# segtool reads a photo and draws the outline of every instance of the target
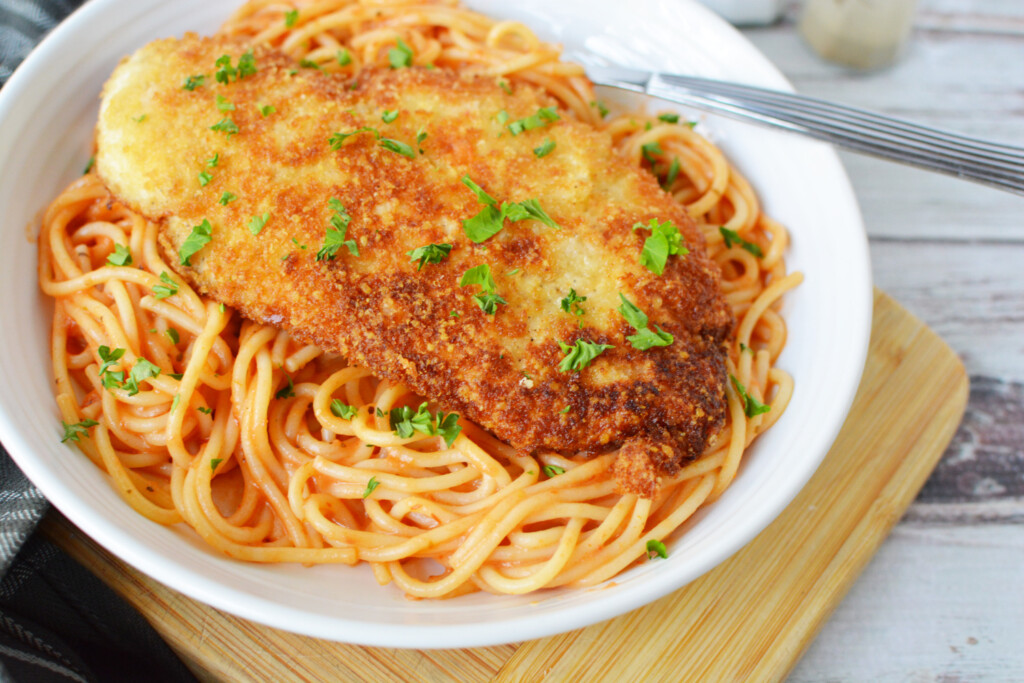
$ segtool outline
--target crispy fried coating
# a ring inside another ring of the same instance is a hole
[[[702,451],[724,421],[726,377],[723,346],[733,321],[721,292],[719,270],[706,254],[700,232],[682,208],[660,189],[652,175],[632,166],[615,152],[609,136],[565,115],[514,135],[509,125],[556,103],[525,85],[508,94],[491,78],[426,67],[362,72],[355,82],[299,66],[272,48],[188,36],[152,43],[121,63],[105,86],[97,135],[97,171],[114,195],[160,225],[160,244],[170,262],[201,291],[236,308],[247,317],[287,329],[297,338],[341,354],[481,424],[519,450],[593,454],[624,446],[615,470],[623,489],[653,496],[659,479]],[[479,245],[467,238],[462,225],[485,207],[461,179],[467,175],[499,203],[536,200],[559,228],[534,220],[505,221],[503,230]],[[638,263],[648,231],[633,226],[669,220],[680,230],[690,253],[670,257],[661,277]],[[619,313],[621,292],[675,339],[671,345],[638,351],[625,339],[636,332]],[[580,371],[560,372],[561,342],[572,345],[579,339],[612,346]],[[475,301],[480,285],[459,286],[466,269],[488,264],[500,302],[490,315]],[[343,204],[358,256],[342,245],[332,257],[317,258],[338,207]],[[218,58],[227,53],[234,69],[251,48],[256,71],[217,82]],[[212,239],[181,266],[179,252],[196,225],[210,224]],[[420,267],[406,253],[429,244],[453,245],[446,259]],[[582,315],[564,312],[559,301],[573,289],[582,298]],[[555,149],[540,158],[534,150],[550,139]],[[368,129],[331,144],[332,134]],[[257,235],[249,226],[256,216],[267,218]],[[204,83],[188,90],[187,78],[200,75]]]

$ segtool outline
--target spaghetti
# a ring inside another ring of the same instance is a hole
[[[442,436],[400,436],[391,430],[388,411],[422,402],[405,388],[270,327],[247,320],[197,293],[165,263],[157,246],[157,226],[118,203],[93,173],[82,176],[58,196],[42,218],[38,278],[43,291],[55,299],[51,347],[59,410],[81,450],[113,479],[117,491],[136,511],[161,524],[186,523],[213,547],[232,557],[253,562],[369,563],[377,580],[419,598],[451,597],[469,592],[524,593],[547,587],[592,585],[607,580],[641,559],[703,505],[719,497],[735,476],[746,446],[781,416],[793,390],[792,378],[773,365],[786,342],[786,326],[778,311],[782,295],[801,280],[785,270],[786,229],[763,214],[752,189],[711,143],[672,116],[631,113],[606,120],[580,67],[559,61],[559,52],[517,22],[498,22],[450,3],[326,0],[300,5],[254,0],[235,12],[221,33],[271,45],[327,71],[354,73],[368,64],[385,64],[398,36],[411,48],[415,63],[455,68],[544,89],[573,117],[608,131],[621,155],[650,170],[697,221],[723,274],[722,288],[738,320],[728,353],[728,417],[713,447],[662,484],[653,499],[618,493],[611,469],[616,453],[593,457],[519,453],[466,419],[450,447]],[[764,401],[771,410],[748,417],[748,401]]]

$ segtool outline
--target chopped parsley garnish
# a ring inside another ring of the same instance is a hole
[[[512,95],[512,89],[510,85],[506,80],[503,79],[498,81],[499,87],[507,94]]]
[[[225,191],[219,200],[219,203],[224,206],[227,206],[229,203],[238,199],[238,196],[233,193]]]
[[[589,103],[593,107],[597,108],[600,116],[603,120],[608,114],[609,110],[602,101],[593,101]]]
[[[231,56],[227,54],[223,55],[216,60],[215,66],[220,67],[215,74],[215,79],[218,83],[227,84],[233,79],[239,80],[247,76],[254,75],[257,71],[253,52],[250,50],[243,54],[238,60],[237,68],[231,65]]]
[[[490,271],[490,266],[486,264],[481,264],[465,271],[460,281],[460,286],[469,286],[475,284],[480,285],[483,291],[488,292],[494,292],[496,285]]]
[[[558,412],[561,414],[567,414],[571,411],[571,407],[570,405],[566,405],[563,409]]]
[[[449,314],[449,317],[456,318],[456,319],[460,317],[460,313],[456,310],[452,310]]]
[[[200,225],[193,226],[190,234],[182,244],[179,250],[179,259],[180,265],[187,266],[191,266],[190,258],[208,244],[212,239],[212,227],[208,220],[204,219]]]
[[[331,226],[326,231],[323,245],[316,255],[317,261],[334,259],[338,250],[344,245],[353,256],[359,256],[358,246],[354,239],[345,239],[351,218],[340,201],[335,198],[328,199],[328,205],[333,211],[330,221]]]
[[[386,138],[381,138],[378,145],[383,148],[414,160],[416,157],[416,152],[411,146],[403,142],[397,140]],[[420,141],[419,135],[416,142]]]
[[[614,347],[611,345],[594,343],[579,339],[572,345],[566,344],[557,339],[558,345],[566,355],[559,364],[558,369],[562,372],[578,371],[589,366],[592,361],[606,350]]]
[[[290,28],[294,26],[298,18],[299,14],[299,10],[295,9],[295,10],[286,11],[284,14],[284,23],[286,28]]]
[[[177,294],[178,290],[178,285],[165,270],[160,274],[160,281],[164,284],[155,285],[152,289],[154,297],[158,299],[163,299],[171,296]]]
[[[256,215],[251,218],[248,224],[248,228],[251,234],[256,235],[260,234],[260,233],[266,225],[270,217],[270,212],[266,212],[261,215]]]
[[[675,124],[679,122],[679,115],[676,113],[663,113],[658,116],[658,119],[663,122],[671,124]]]
[[[95,162],[95,155],[89,157],[89,159],[86,165],[83,170],[83,175],[88,174],[94,166]]]
[[[285,373],[284,376],[287,381],[286,385],[284,386],[275,393],[275,399],[281,399],[290,398],[295,396],[293,379]]]
[[[142,114],[137,117],[133,117],[132,120],[138,123],[142,123],[143,122],[148,118],[148,114]]]
[[[414,54],[412,49],[400,38],[397,39],[396,47],[390,49],[388,53],[389,62],[392,69],[396,69],[404,67],[411,67]]]
[[[456,413],[447,414],[439,410],[436,415],[432,416],[427,408],[428,404],[424,401],[415,412],[408,406],[391,409],[389,419],[391,429],[401,438],[410,438],[417,431],[430,436],[439,435],[445,440],[446,445],[450,448],[461,431],[461,427],[458,423],[459,417]]]
[[[586,313],[581,304],[587,300],[587,296],[579,297],[574,288],[571,288],[569,294],[565,297],[559,300],[559,305],[562,310],[576,316],[581,317]],[[579,322],[580,327],[584,326],[581,319]]]
[[[368,498],[379,485],[380,483],[375,476],[371,476],[363,493],[361,498],[365,499]]]
[[[211,458],[210,465],[211,471],[215,472],[220,463],[223,462],[223,458]]]
[[[217,166],[219,162],[219,152],[212,157],[205,162],[207,166],[212,168]]]
[[[69,441],[79,442],[82,435],[88,436],[88,428],[99,425],[98,421],[87,419],[73,424],[68,424],[62,421],[61,422],[64,432],[61,443]]]
[[[339,150],[346,140],[351,137],[365,132],[372,133],[376,139],[380,140],[380,134],[375,128],[364,126],[348,133],[344,133],[338,132],[333,134],[328,140],[332,150]]]
[[[508,128],[512,135],[518,135],[526,131],[540,128],[560,119],[560,117],[554,107],[544,107],[539,109],[535,114],[508,124]]]
[[[556,144],[553,139],[548,138],[540,146],[536,147],[533,151],[536,157],[541,158],[547,155],[555,149]]]
[[[497,305],[505,305],[508,303],[501,296],[494,293],[477,293],[473,298],[476,303],[486,315],[496,315]]]
[[[130,249],[127,246],[119,244],[115,244],[113,253],[109,254],[107,259],[107,263],[114,266],[127,266],[131,265],[133,261]]]
[[[180,336],[177,330],[173,328],[169,328],[164,332],[172,342],[172,343],[176,345],[180,342]]]
[[[499,111],[495,118],[499,125],[503,125],[508,121],[509,115],[507,111],[503,109],[503,110]]]
[[[232,119],[227,117],[210,127],[210,129],[218,132],[222,132],[226,134],[228,138],[239,132],[239,128]]]
[[[211,408],[205,407],[201,407],[201,406],[196,409],[200,412],[207,415],[212,415],[213,411]]]
[[[213,177],[212,174],[206,171],[202,171],[198,173],[198,178],[200,186],[206,186],[210,182],[211,182]]]
[[[431,244],[413,249],[413,250],[406,252],[412,262],[418,262],[417,271],[421,270],[426,264],[437,264],[444,260],[449,254],[453,248],[453,244],[443,243],[438,244]]]
[[[734,243],[758,258],[763,257],[763,251],[760,246],[741,238],[737,232],[720,225],[719,231],[723,238],[726,248],[730,248]]]
[[[420,129],[417,133],[415,140],[417,144],[419,153],[423,155],[424,151],[422,147],[422,143],[427,139],[428,135],[426,131]]]
[[[661,187],[666,191],[669,191],[677,178],[680,170],[680,164],[678,156],[673,158],[668,171],[664,179],[660,183]]]
[[[664,151],[659,142],[655,141],[653,142],[646,143],[641,146],[641,150],[643,158],[652,164],[656,163],[655,157],[664,154]]]
[[[235,105],[229,101],[221,94],[216,94],[216,106],[218,110],[222,112],[235,110]]]
[[[381,118],[384,123],[390,123],[394,122],[397,118],[400,110],[384,110],[382,114]]]
[[[655,219],[651,219],[648,226],[638,223],[633,226],[633,230],[644,229],[651,229],[651,234],[645,241],[640,255],[639,263],[658,275],[662,275],[669,255],[684,255],[690,252],[682,243],[682,236],[677,227],[669,221],[661,223]]]
[[[621,305],[618,309],[620,313],[632,327],[636,328],[637,334],[625,338],[633,347],[639,350],[646,350],[658,346],[667,346],[673,343],[674,337],[659,326],[655,326],[657,330],[651,330],[648,324],[648,316],[640,309],[631,302],[620,292]]]
[[[646,546],[647,555],[649,559],[654,559],[656,556],[666,560],[668,556],[667,549],[664,543],[655,539],[651,539],[647,541]]]
[[[758,401],[755,397],[749,394],[746,389],[735,376],[730,374],[730,379],[738,394],[742,402],[745,414],[748,418],[752,418],[756,416],[770,411],[771,407]]]
[[[299,64],[301,68],[309,68],[319,70],[322,68],[318,63],[312,60],[304,58],[300,60]]]
[[[336,55],[336,59],[340,66],[344,67],[349,65],[352,61],[351,55],[347,49],[343,48],[337,51]]]
[[[565,468],[559,466],[551,465],[543,465],[542,470],[546,476],[551,477],[557,476],[565,473]]]
[[[198,87],[203,87],[206,76],[203,74],[198,74],[187,77],[182,88],[188,91],[193,91]]]
[[[99,370],[98,374],[104,387],[109,390],[122,387],[124,382],[125,374],[123,370],[115,371],[111,371],[110,367],[119,361],[125,353],[125,349],[121,348],[112,350],[108,347],[103,345],[98,348],[98,354],[103,362]]]
[[[479,203],[485,205],[477,215],[462,221],[464,232],[469,239],[478,244],[485,241],[503,229],[506,218],[514,222],[529,219],[535,219],[554,229],[561,228],[542,208],[535,198],[516,203],[503,202],[499,208],[497,201],[466,175],[461,180],[475,195]]]
[[[276,108],[272,105],[260,105],[258,108],[260,113],[262,117],[266,117],[271,114],[276,112]]]
[[[130,372],[127,380],[124,384],[124,388],[130,397],[140,392],[139,382],[146,379],[158,377],[161,372],[160,368],[146,359],[140,358]]]
[[[334,416],[345,419],[350,420],[358,413],[358,409],[354,406],[343,403],[340,399],[333,399],[330,405],[331,412]]]

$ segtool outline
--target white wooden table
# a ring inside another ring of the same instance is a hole
[[[860,202],[870,240],[875,283],[928,323],[961,355],[972,381],[971,396],[963,425],[923,491],[791,675],[792,682],[833,681],[1024,681],[1024,198],[858,155],[842,154]],[[912,41],[902,61],[888,70],[860,75],[822,61],[802,42],[796,30],[800,2],[789,2],[783,21],[773,26],[743,31],[794,83],[801,92],[914,119],[938,127],[1024,146],[1024,0],[921,0]]]

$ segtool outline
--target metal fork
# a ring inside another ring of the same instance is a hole
[[[576,59],[584,64],[589,78],[596,84],[642,93],[662,99],[798,133],[852,150],[977,182],[1024,195],[1024,148],[990,142],[928,127],[866,110],[785,92],[702,78],[658,73],[613,66],[597,65],[586,59]]]

